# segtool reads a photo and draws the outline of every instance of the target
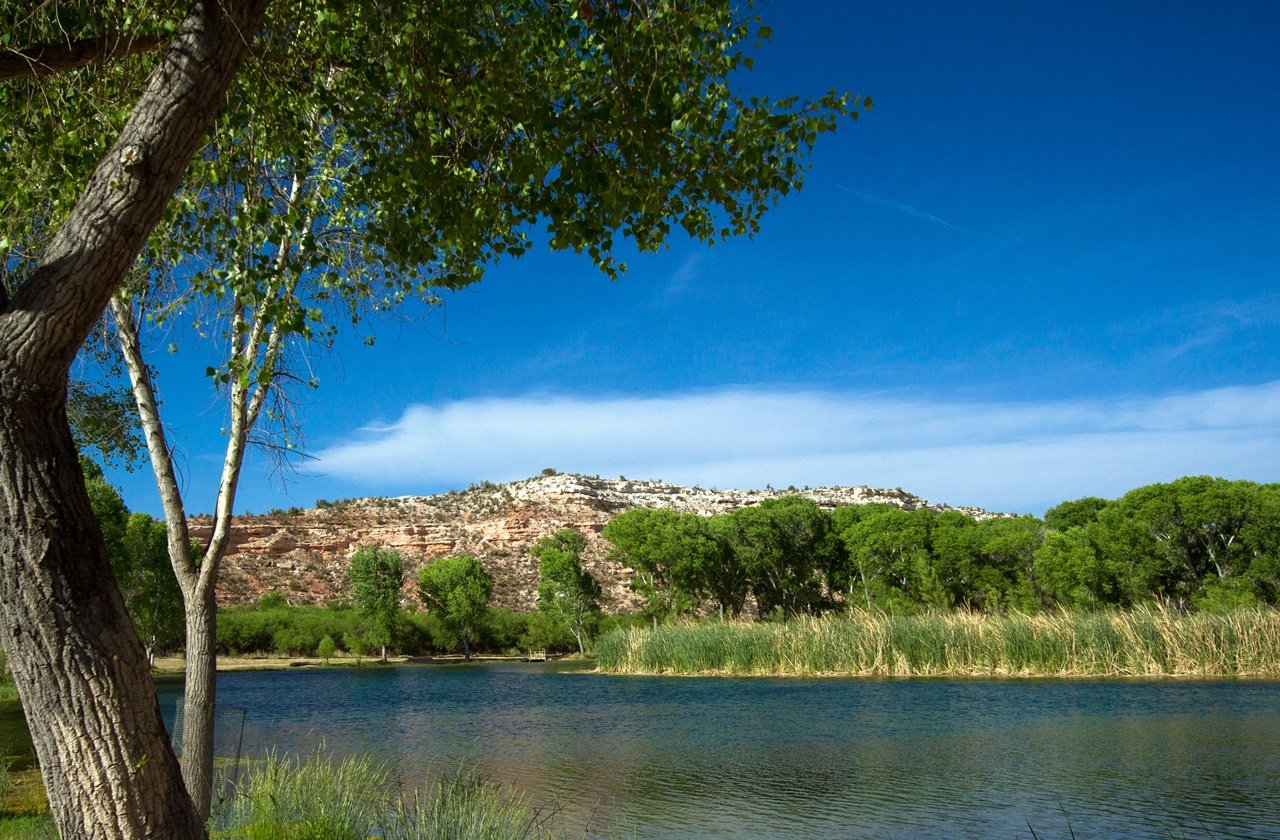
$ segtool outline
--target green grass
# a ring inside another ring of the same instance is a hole
[[[339,760],[320,750],[304,759],[271,756],[251,769],[223,829],[212,836],[225,840],[363,840],[374,836],[389,840],[464,840],[510,840],[552,836],[540,815],[520,795],[501,788],[468,771],[459,771],[408,795],[402,795],[390,772],[366,755]]]
[[[988,615],[962,613],[901,616],[875,612],[801,619],[785,623],[683,623],[654,629],[634,628],[614,632],[597,641],[598,669],[619,674],[737,675],[962,676],[1280,676],[1280,612],[1272,609],[1247,609],[1225,614],[1184,614],[1146,607],[1124,612]]]
[[[22,816],[0,815],[0,840],[58,840],[58,833],[51,817],[45,816]]]
[[[320,750],[302,759],[272,755],[251,767],[229,812],[216,821],[220,827],[211,833],[212,840],[366,840],[373,837],[394,840],[516,840],[554,837],[546,819],[517,793],[498,787],[465,768],[443,777],[406,796],[388,770],[366,755],[339,760]],[[0,790],[4,807],[0,814],[0,840],[57,840],[58,832],[47,812],[39,779],[16,778],[34,773],[11,774],[0,765]],[[26,787],[38,794],[40,808],[31,805]]]
[[[48,805],[38,771],[31,769],[20,771],[11,770],[9,759],[0,759],[0,840],[57,840],[58,835],[52,819],[48,814]]]

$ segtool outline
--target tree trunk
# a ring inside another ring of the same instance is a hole
[[[471,652],[469,644],[469,640],[467,635],[465,632],[461,634],[461,638],[464,649],[464,660],[469,661],[471,660]]]
[[[0,641],[8,652],[61,840],[196,839],[204,828],[183,786],[179,766],[168,744],[143,648],[133,630],[114,579],[86,493],[65,411],[67,371],[84,339],[160,219],[238,70],[250,38],[259,28],[268,0],[195,0],[112,149],[106,154],[29,276],[10,297],[0,295],[0,587]]]
[[[216,609],[214,590],[211,585],[185,601],[186,616],[185,685],[184,694],[181,768],[183,779],[201,821],[207,821],[211,810],[214,725],[216,705]]]
[[[62,391],[16,381],[9,366],[0,362],[0,449],[3,453],[0,487],[0,596],[4,611],[0,632],[31,727],[31,733],[54,818],[63,840],[87,838],[201,837],[202,825],[187,796],[161,718],[145,654],[125,612],[86,493],[65,416]]]

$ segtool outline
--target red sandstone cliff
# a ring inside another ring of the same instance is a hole
[[[880,502],[911,509],[928,504],[905,491],[852,487],[751,491],[715,491],[656,482],[604,479],[559,473],[501,485],[484,484],[465,491],[422,497],[374,498],[320,504],[312,509],[237,517],[217,587],[220,605],[252,603],[268,591],[277,590],[293,604],[327,604],[348,597],[347,568],[351,554],[362,544],[398,548],[409,562],[405,598],[412,597],[417,568],[441,556],[465,553],[478,557],[495,579],[494,604],[524,610],[535,608],[538,568],[527,549],[540,538],[564,527],[576,528],[587,538],[584,566],[602,582],[607,612],[638,607],[638,600],[628,587],[631,570],[604,559],[610,545],[598,535],[612,515],[637,507],[663,507],[706,515],[722,513],[784,495],[804,495],[827,509],[840,505]],[[210,526],[208,518],[192,518],[192,537],[208,539]],[[977,509],[960,509],[979,518],[990,514]]]

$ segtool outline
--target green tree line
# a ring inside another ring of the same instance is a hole
[[[270,655],[326,658],[339,654],[361,657],[377,651],[369,639],[369,624],[352,604],[339,603],[327,606],[288,605],[279,593],[269,593],[255,605],[224,607],[218,610],[217,650],[221,656]],[[498,606],[486,606],[469,622],[466,648],[472,653],[514,655],[537,649],[558,653],[579,649],[569,627],[541,611],[521,612]],[[457,627],[449,616],[434,610],[403,609],[397,613],[388,638],[388,649],[401,655],[424,656],[455,654],[464,651]],[[592,637],[616,628],[634,625],[637,619],[627,616],[606,616],[596,611],[590,616]]]
[[[802,496],[788,496],[711,518],[663,509],[634,509],[612,519],[602,533],[613,545],[610,558],[632,568],[632,588],[645,599],[637,619],[656,624],[709,609],[731,619],[751,610],[761,617],[795,617],[854,607],[900,613],[961,609],[991,613],[1123,608],[1156,602],[1176,609],[1221,611],[1251,605],[1280,605],[1280,485],[1186,476],[1173,482],[1144,486],[1111,501],[1092,497],[1063,502],[1044,515],[976,519],[958,511],[908,510],[885,504],[849,505],[828,512]],[[478,560],[468,556],[440,558],[418,572],[416,610],[400,607],[405,565],[393,550],[364,546],[351,558],[351,604],[316,607],[289,606],[278,592],[266,595],[257,606],[220,609],[217,647],[220,654],[326,655],[341,651],[357,655],[384,648],[404,654],[586,650],[598,633],[635,619],[605,617],[600,609],[601,587],[580,563],[586,540],[570,528],[540,539],[529,551],[539,563],[538,611],[529,614],[490,606],[494,581]],[[130,512],[93,464],[86,461],[87,487],[138,634],[154,653],[182,647],[182,601],[165,555],[163,522]]]
[[[178,583],[169,561],[165,523],[146,514],[131,512],[115,488],[107,481],[100,466],[82,454],[81,465],[91,506],[105,542],[108,559],[136,633],[144,645],[149,659],[158,654],[172,652],[182,646],[185,632],[183,603]]]
[[[957,511],[907,510],[884,504],[850,505],[827,512],[803,497],[784,497],[710,518],[667,510],[635,509],[613,519],[602,533],[614,546],[611,557],[634,570],[633,588],[645,598],[644,612],[654,623],[709,607],[724,617],[738,617],[752,601],[760,617],[810,615],[853,606],[899,612],[960,609],[990,612],[1127,607],[1154,602],[1182,610],[1280,604],[1280,485],[1188,476],[1172,482],[1144,486],[1113,500],[1087,498],[1063,502],[1044,515],[976,519]]]

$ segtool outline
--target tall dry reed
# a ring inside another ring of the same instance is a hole
[[[1248,609],[1225,614],[1182,614],[1152,606],[1121,612],[1021,614],[992,616],[964,613],[903,615],[869,612],[800,619],[785,623],[684,623],[652,629],[621,629],[599,640],[597,650],[599,670],[611,673],[697,675],[999,676],[1280,676],[1280,612],[1270,609]]]

